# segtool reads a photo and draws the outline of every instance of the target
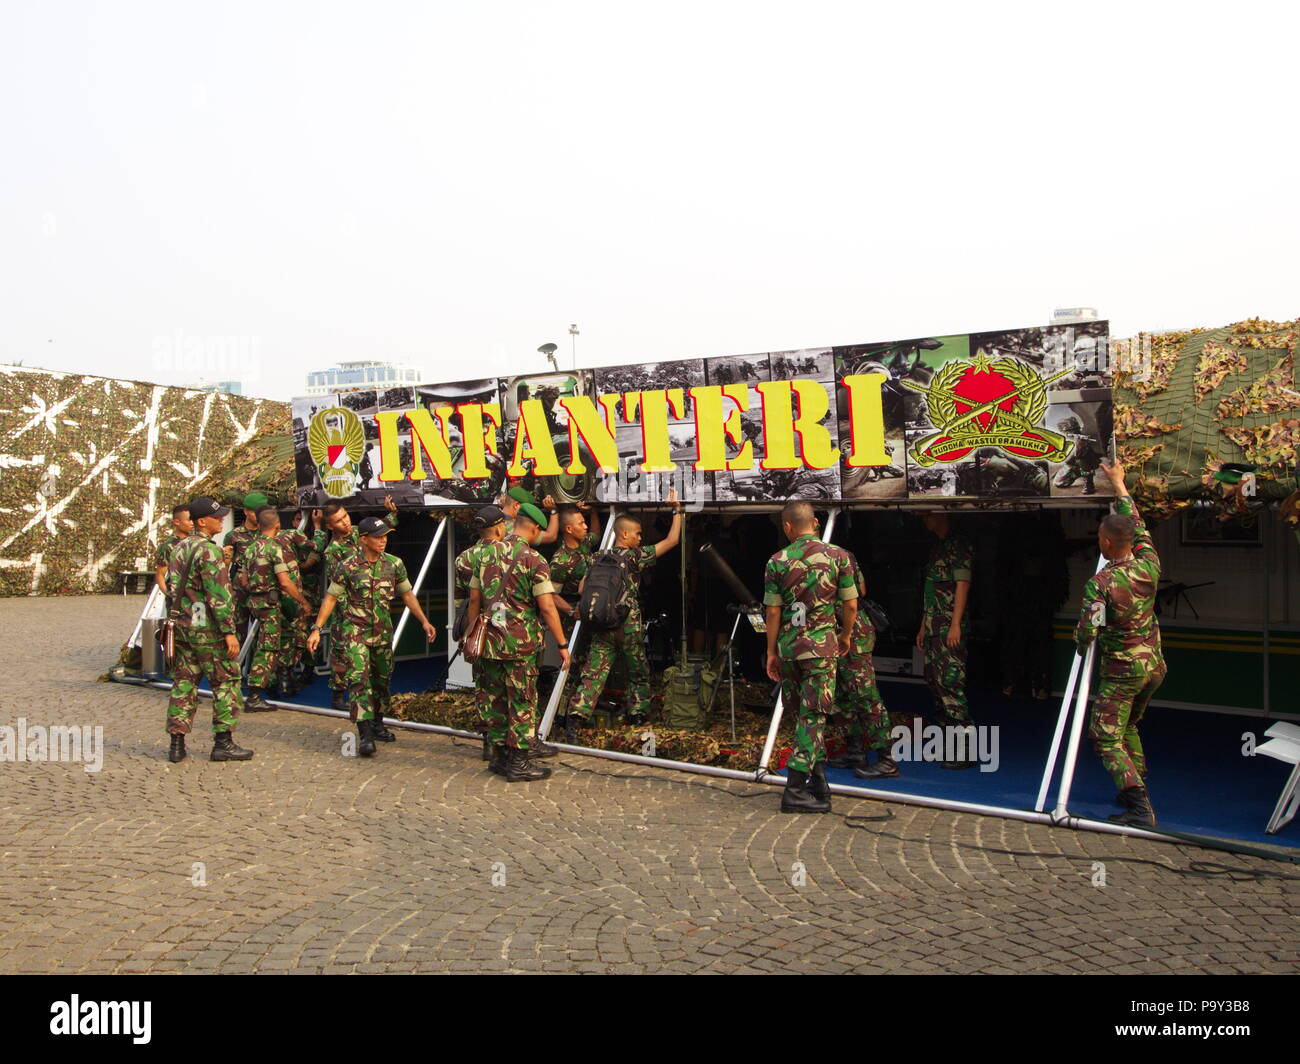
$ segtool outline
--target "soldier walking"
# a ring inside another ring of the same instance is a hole
[[[241,570],[237,579],[244,591],[250,618],[257,621],[257,635],[248,677],[249,694],[244,707],[247,712],[273,711],[277,708],[267,701],[266,694],[275,683],[282,663],[294,642],[293,631],[286,630],[293,622],[285,619],[281,604],[282,595],[298,604],[300,614],[308,608],[307,600],[293,577],[295,566],[280,539],[280,522],[278,512],[268,505],[256,513],[260,534],[244,552]]]
[[[357,725],[359,740],[358,753],[365,758],[375,755],[376,721],[381,722],[389,706],[391,677],[393,668],[393,630],[390,602],[399,596],[424,631],[429,642],[436,639],[436,630],[426,617],[411,587],[403,561],[385,550],[391,526],[381,518],[371,516],[358,525],[362,553],[333,568],[332,578],[308,640],[309,651],[315,653],[323,627],[339,603],[347,616],[342,650],[347,663],[346,677],[351,714]]]
[[[872,655],[877,635],[870,613],[861,605],[867,593],[866,580],[855,555],[832,544],[825,544],[829,552],[841,555],[850,569],[858,595],[858,605],[847,652],[837,657],[835,665],[835,721],[844,727],[847,750],[843,756],[826,760],[829,768],[851,768],[860,779],[896,778],[900,775],[897,764],[890,755],[892,746],[890,720],[878,689]],[[876,764],[870,765],[870,754],[874,751],[877,756]]]
[[[187,503],[172,508],[172,534],[160,544],[156,550],[154,560],[156,584],[160,591],[166,596],[170,594],[167,585],[167,575],[171,550],[193,532],[194,524],[189,512]]]
[[[621,656],[626,661],[628,680],[626,699],[629,723],[639,724],[648,719],[650,707],[650,672],[644,645],[644,631],[638,587],[641,576],[662,555],[677,546],[680,540],[683,509],[679,504],[676,489],[670,489],[666,499],[673,507],[672,523],[666,537],[652,546],[642,546],[642,526],[640,520],[624,514],[614,518],[615,544],[609,552],[623,567],[626,579],[628,612],[622,627],[609,631],[593,630],[579,684],[569,705],[566,720],[566,740],[573,743],[579,728],[586,727],[616,659]],[[588,571],[601,555],[597,554],[588,563]]]
[[[957,770],[977,767],[978,761],[974,754],[973,724],[966,697],[966,672],[969,592],[971,584],[973,552],[969,542],[952,531],[950,515],[941,511],[931,511],[922,516],[925,527],[937,537],[924,568],[922,617],[915,644],[925,657],[924,675],[938,716],[949,737],[954,736],[953,728],[965,729],[964,756],[955,756],[942,762],[944,768]],[[950,753],[957,754],[955,741],[944,748]]]
[[[169,757],[174,764],[187,756],[185,736],[190,732],[198,701],[198,684],[206,677],[212,690],[214,743],[211,753],[212,761],[239,761],[251,759],[255,752],[236,746],[232,736],[243,704],[238,659],[240,650],[229,578],[220,549],[212,542],[229,510],[208,497],[194,499],[188,506],[195,530],[171,551],[167,580],[173,597],[168,616],[174,627],[173,683],[167,713],[167,730],[171,737]]]
[[[471,583],[477,567],[478,560],[488,545],[502,539],[505,533],[505,515],[498,506],[487,506],[478,511],[474,519],[475,526],[478,530],[479,540],[457,556],[454,563],[454,585],[453,598],[457,616],[463,604],[468,614]],[[475,704],[479,719],[483,738],[482,761],[493,761],[492,741],[490,735],[490,709],[486,691],[480,681],[479,672],[479,662],[471,662],[471,672],[475,687]]]
[[[768,560],[763,578],[766,627],[766,673],[772,681],[781,683],[783,704],[796,713],[794,748],[786,764],[787,781],[780,806],[783,813],[820,813],[831,811],[829,786],[825,777],[824,723],[833,709],[837,657],[848,655],[858,612],[858,591],[847,552],[818,540],[818,521],[809,502],[788,502],[781,513],[782,529],[789,543]],[[837,632],[837,605],[840,626]]]
[[[471,629],[480,613],[487,614],[487,628],[477,674],[488,708],[489,732],[494,756],[488,768],[511,782],[529,782],[548,778],[552,771],[528,756],[537,741],[533,736],[537,694],[536,658],[543,645],[542,622],[558,642],[562,664],[567,665],[569,656],[553,595],[549,566],[533,547],[546,525],[546,516],[532,503],[523,503],[513,523],[513,533],[484,547],[477,559],[470,587],[469,622]]]
[[[1100,759],[1118,788],[1117,803],[1125,810],[1109,818],[1117,823],[1152,828],[1158,825],[1146,786],[1147,764],[1137,727],[1167,672],[1154,605],[1160,574],[1160,561],[1152,540],[1128,492],[1121,463],[1103,461],[1099,464],[1116,493],[1115,512],[1103,518],[1098,530],[1099,547],[1108,564],[1085,584],[1080,620],[1075,633],[1076,648],[1082,654],[1096,637],[1099,651],[1099,687],[1091,709],[1089,733]]]

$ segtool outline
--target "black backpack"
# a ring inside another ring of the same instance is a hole
[[[581,621],[597,631],[608,631],[618,629],[625,623],[631,608],[631,596],[635,593],[627,566],[621,557],[609,550],[595,555],[585,577],[579,604],[579,614]]]

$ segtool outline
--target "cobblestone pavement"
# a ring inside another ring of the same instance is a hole
[[[782,817],[777,789],[618,765],[597,758],[564,756],[546,783],[508,786],[483,770],[477,744],[405,730],[372,761],[341,757],[341,720],[286,711],[246,718],[238,737],[258,755],[244,764],[211,764],[207,727],[196,727],[190,760],[167,762],[163,692],[94,681],[114,660],[142,599],[106,597],[0,600],[0,626],[8,638],[0,675],[0,724],[103,724],[106,754],[98,774],[76,764],[0,763],[0,972],[500,972],[1058,972],[1062,973],[1293,972],[1300,970],[1300,883],[1294,866],[1197,849],[878,802],[838,798],[835,817]],[[1105,887],[1092,885],[1099,861],[1105,865]]]

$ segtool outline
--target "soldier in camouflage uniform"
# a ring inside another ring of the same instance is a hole
[[[521,486],[517,485],[501,493],[498,498],[497,504],[508,520],[513,521],[523,504],[532,504],[536,509],[539,505],[533,494]],[[556,542],[559,536],[559,525],[558,516],[554,509],[554,499],[548,494],[540,503],[540,509],[545,513],[549,513],[549,517],[543,530],[534,546],[539,547]]]
[[[865,779],[896,778],[899,774],[897,763],[889,756],[892,745],[890,720],[878,689],[872,656],[877,634],[869,612],[861,606],[867,591],[865,577],[855,555],[832,544],[825,544],[828,553],[842,555],[843,562],[849,566],[858,595],[858,606],[848,651],[836,659],[835,684],[835,705],[838,711],[833,719],[844,731],[847,749],[843,756],[826,761],[829,768],[853,768],[855,775]],[[877,764],[868,767],[869,755],[874,750],[877,755]]]
[[[313,521],[317,522],[317,530],[313,539],[313,548],[321,557],[321,598],[333,581],[334,570],[344,562],[359,554],[361,550],[359,534],[353,526],[348,512],[340,503],[329,503],[324,508],[323,516],[319,511],[313,513]],[[331,705],[334,710],[347,709],[347,661],[342,649],[346,641],[346,610],[340,610],[335,620],[330,647],[330,656],[332,698]],[[392,530],[398,526],[397,508],[390,494],[385,499],[385,506],[388,511],[385,521]],[[383,742],[395,739],[379,719],[376,729],[376,738]],[[321,530],[318,522],[323,519],[326,528]]]
[[[1151,537],[1127,492],[1122,465],[1103,461],[1100,465],[1116,493],[1115,512],[1103,519],[1098,531],[1099,547],[1108,564],[1087,582],[1083,595],[1081,618],[1075,632],[1076,647],[1083,654],[1095,636],[1099,652],[1099,686],[1092,705],[1089,733],[1101,760],[1119,790],[1117,801],[1125,810],[1109,818],[1119,823],[1152,828],[1157,823],[1146,787],[1147,766],[1137,727],[1167,672],[1154,607],[1160,573],[1160,562]]]
[[[967,756],[944,761],[944,768],[963,769],[975,767],[973,725],[966,698],[966,642],[968,626],[968,606],[973,553],[969,542],[952,532],[949,514],[933,510],[922,517],[926,528],[938,538],[924,567],[922,617],[915,644],[925,655],[924,675],[940,722],[946,728],[967,728],[964,749]]]
[[[244,553],[259,535],[256,513],[259,508],[268,504],[268,498],[260,492],[246,494],[243,500],[244,525],[227,533],[223,542],[233,590],[236,613],[236,622],[241,636],[245,632],[248,620],[248,611],[244,592],[238,577],[242,569]]]
[[[787,782],[781,805],[782,813],[827,812],[831,809],[829,788],[825,778],[824,724],[827,715],[833,711],[837,656],[848,655],[858,611],[858,590],[847,552],[818,540],[818,523],[810,503],[796,501],[787,504],[781,512],[782,529],[790,544],[769,558],[764,573],[764,604],[766,608],[766,671],[770,679],[781,684],[783,705],[796,714],[795,744],[786,766]],[[837,605],[842,627],[837,631]]]
[[[453,597],[455,609],[458,615],[463,603],[468,610],[471,583],[475,572],[478,560],[488,545],[504,538],[506,517],[498,506],[490,506],[479,509],[473,521],[479,532],[479,542],[471,546],[457,556],[454,563],[455,575]],[[471,672],[475,687],[475,703],[479,718],[483,737],[482,760],[487,761],[494,760],[490,732],[490,709],[485,688],[480,682],[478,663],[471,661]]]
[[[568,676],[581,675],[586,664],[586,656],[571,640],[576,621],[581,585],[600,542],[601,526],[599,516],[583,501],[573,507],[567,507],[560,512],[561,544],[554,552],[549,562],[552,580],[556,590],[554,602],[561,616],[566,642],[570,643],[570,662]],[[589,512],[592,519],[590,528],[586,519]]]
[[[314,537],[310,537],[296,527],[280,528],[276,537],[284,553],[290,579],[301,592],[308,608],[297,610],[292,617],[286,617],[283,625],[284,637],[281,660],[281,685],[284,695],[290,696],[311,682],[310,656],[306,648],[310,617],[319,604],[319,598],[313,603],[309,589],[314,583],[315,570],[319,567],[320,556],[315,547]]]
[[[158,545],[154,558],[156,585],[165,596],[169,594],[167,583],[167,575],[170,555],[173,548],[192,533],[194,525],[189,513],[188,504],[181,504],[172,509],[172,534]]]
[[[189,733],[197,707],[199,682],[206,677],[212,690],[214,743],[210,759],[214,761],[249,760],[254,752],[237,746],[232,737],[242,705],[238,659],[240,643],[235,627],[233,598],[221,551],[212,541],[230,510],[203,496],[190,502],[189,511],[196,530],[171,551],[167,581],[173,596],[168,618],[174,626],[173,682],[167,714],[167,730],[171,737],[169,759],[176,763],[186,757],[185,736]]]
[[[471,583],[468,619],[470,629],[481,612],[487,615],[487,628],[478,670],[479,681],[485,691],[489,710],[489,730],[494,756],[489,768],[514,783],[547,779],[551,773],[549,767],[538,764],[527,755],[533,740],[537,690],[536,659],[543,645],[542,622],[558,641],[563,666],[568,664],[569,656],[554,599],[548,564],[532,547],[542,532],[547,517],[535,506],[524,502],[514,521],[513,534],[486,546],[478,556]]]
[[[572,743],[578,729],[587,725],[617,657],[622,656],[626,662],[628,679],[626,698],[629,723],[638,724],[647,720],[650,708],[650,668],[646,659],[640,597],[637,590],[641,576],[662,555],[677,546],[680,540],[683,512],[675,489],[670,489],[666,500],[674,507],[672,523],[666,537],[652,546],[642,546],[642,522],[624,514],[615,518],[615,543],[611,551],[624,565],[631,588],[628,614],[622,627],[613,631],[591,631],[586,663],[569,706],[566,719],[566,738]]]
[[[273,711],[277,708],[267,701],[265,695],[275,682],[286,652],[293,647],[292,634],[285,630],[293,623],[285,620],[280,599],[287,597],[298,604],[299,615],[305,614],[308,604],[296,580],[296,561],[282,544],[279,516],[274,508],[268,506],[260,509],[257,514],[260,534],[244,552],[241,570],[237,579],[244,590],[250,617],[258,621],[256,641],[248,677],[249,695],[244,705],[247,712]]]
[[[373,517],[360,522],[361,553],[335,567],[309,638],[309,650],[315,654],[321,630],[339,604],[347,615],[343,651],[348,666],[346,674],[351,712],[357,723],[359,740],[358,753],[365,758],[375,755],[375,720],[381,721],[389,705],[389,688],[393,667],[393,630],[390,602],[399,596],[432,643],[436,638],[436,630],[424,614],[413,591],[402,559],[384,552],[391,526],[381,518]]]

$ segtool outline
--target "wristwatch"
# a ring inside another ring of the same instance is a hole
[[[322,630],[321,626],[318,624],[313,624],[311,627],[311,631],[318,632]]]

